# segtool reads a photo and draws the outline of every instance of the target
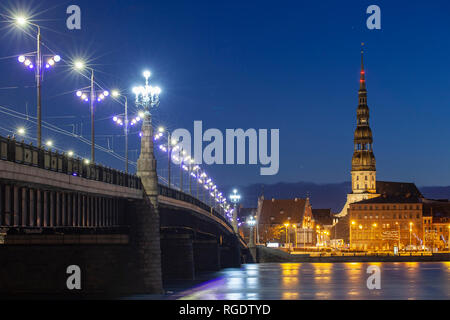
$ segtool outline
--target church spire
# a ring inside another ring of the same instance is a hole
[[[366,90],[365,79],[364,63],[363,59],[364,53],[363,47],[362,46],[361,51],[361,67],[360,84],[360,91]],[[364,43],[360,44],[363,46],[364,45]]]
[[[354,136],[354,152],[352,160],[352,179],[353,191],[354,193],[375,192],[375,188],[376,162],[372,147],[373,141],[372,132],[369,123],[369,108],[367,104],[367,95],[364,65],[364,52],[361,48],[361,62],[360,85],[358,93],[357,121],[357,125]]]

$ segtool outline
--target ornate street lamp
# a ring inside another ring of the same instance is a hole
[[[246,222],[249,227],[250,227],[249,240],[249,246],[252,247],[254,246],[254,238],[253,229],[256,224],[256,221],[253,216],[250,216],[247,220]]]
[[[237,227],[237,205],[240,201],[241,197],[241,195],[239,195],[237,189],[234,189],[232,194],[230,195],[230,199],[233,204],[234,204],[234,208],[232,220],[233,226],[235,230],[236,234],[238,232]]]
[[[158,190],[158,179],[156,171],[156,160],[154,156],[153,130],[151,122],[151,109],[158,106],[160,102],[159,97],[161,90],[159,87],[154,87],[149,85],[149,78],[152,74],[148,71],[144,71],[143,75],[145,79],[145,86],[134,87],[133,92],[136,96],[135,102],[136,106],[143,108],[142,117],[143,122],[141,132],[141,151],[137,165],[137,173],[143,184],[146,192],[153,204],[157,206]]]
[[[75,61],[73,66],[75,70],[81,71],[87,68],[91,72],[89,92],[83,92],[83,90],[79,90],[75,93],[80,99],[86,102],[90,102],[91,126],[91,162],[95,164],[95,135],[94,112],[94,104],[96,99],[99,103],[100,102],[110,95],[108,91],[99,91],[96,96],[94,77],[94,70],[91,68],[86,66],[84,62],[80,60]]]
[[[48,69],[52,67],[62,59],[59,55],[42,55],[41,50],[41,30],[40,26],[29,21],[26,17],[19,16],[15,18],[15,24],[21,28],[23,28],[29,25],[37,28],[37,51],[31,54],[24,55],[18,56],[18,61],[30,70],[34,70],[36,77],[37,99],[37,146],[40,148],[42,144],[42,128],[41,124],[42,120],[41,87],[41,85],[43,78],[43,58],[48,57],[45,67]],[[30,56],[35,56],[35,64],[30,60]]]
[[[124,126],[125,142],[125,171],[127,175],[128,173],[129,162],[128,155],[128,136],[129,130],[128,107],[128,103],[127,96],[122,94],[117,90],[113,90],[112,93],[113,98],[117,99],[117,100],[121,97],[123,97],[125,103],[124,105],[125,109],[124,112],[124,116],[123,120],[120,116],[115,116],[114,115],[113,120],[116,124],[120,126]],[[133,126],[143,119],[141,119],[141,114],[132,119],[131,124],[131,126]]]

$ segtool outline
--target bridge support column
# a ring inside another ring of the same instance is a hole
[[[22,188],[22,201],[21,220],[21,224],[23,227],[27,226],[28,220],[28,203],[29,203],[27,198],[28,194],[28,188],[24,187],[26,188]]]
[[[55,215],[56,211],[55,200],[55,192],[51,191],[50,193],[49,191],[49,199],[50,203],[49,208],[49,226],[53,227],[55,224]]]
[[[210,271],[216,271],[220,270],[220,249],[217,240],[195,240],[193,243],[193,248],[195,272]]]
[[[43,206],[42,199],[42,191],[38,189],[36,189],[36,225],[37,227],[41,227],[42,225],[42,210]]]
[[[13,225],[15,226],[19,226],[19,208],[20,204],[19,199],[19,187],[17,186],[13,186],[13,201],[14,205],[13,212]]]
[[[33,189],[29,189],[29,224],[32,228],[33,227],[36,225],[36,214],[35,195],[35,190]]]
[[[162,269],[163,279],[194,279],[195,272],[194,263],[194,253],[192,235],[187,233],[176,233],[172,234],[161,234],[161,249],[162,253],[161,257],[162,263]]]
[[[157,163],[154,154],[153,137],[153,129],[151,123],[150,105],[146,101],[145,105],[144,116],[142,128],[141,147],[140,154],[137,163],[137,176],[139,176],[144,190],[144,202],[147,206],[147,210],[143,211],[138,215],[136,220],[143,222],[137,225],[138,231],[136,236],[137,244],[140,249],[138,258],[143,274],[145,285],[145,289],[154,292],[162,292],[161,248],[160,241],[160,221],[158,199],[159,192],[158,185],[158,178],[156,169]]]
[[[220,256],[221,268],[239,268],[241,265],[241,251],[238,243],[235,243],[229,246],[224,246],[220,247]]]
[[[4,220],[6,226],[10,226],[11,224],[11,210],[12,206],[11,199],[11,187],[10,185],[6,185],[5,188],[5,194],[4,201],[5,203]]]

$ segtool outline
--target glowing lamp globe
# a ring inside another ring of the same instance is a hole
[[[147,79],[151,76],[151,72],[147,70],[143,72],[143,76]]]

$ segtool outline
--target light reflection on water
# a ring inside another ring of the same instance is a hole
[[[450,299],[450,262],[410,262],[406,263],[280,263],[254,264],[244,265],[239,269],[226,269],[213,274],[213,279],[205,282],[190,289],[173,294],[167,298],[190,299],[226,300],[243,300],[266,299],[270,300],[287,299]],[[369,265],[377,265],[381,270],[381,290],[368,290],[366,283],[367,279],[370,275],[366,270]]]

